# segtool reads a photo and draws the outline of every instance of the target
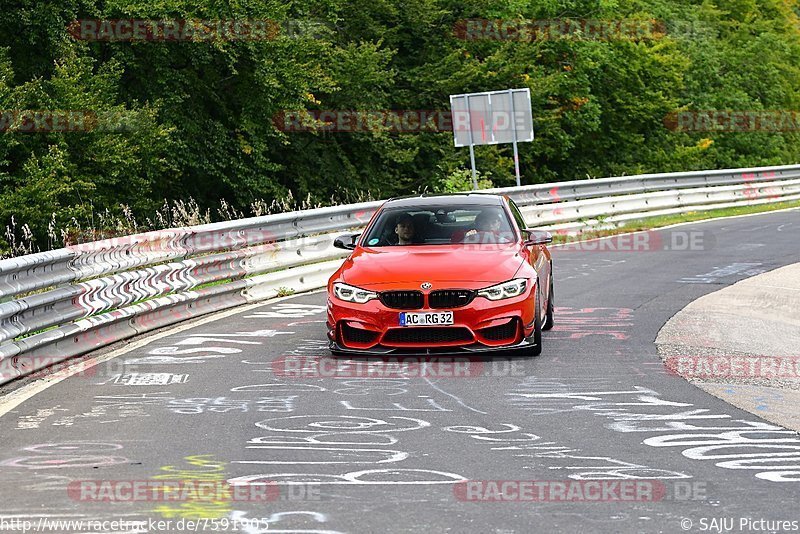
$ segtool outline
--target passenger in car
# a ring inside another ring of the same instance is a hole
[[[460,243],[473,236],[477,236],[481,232],[489,233],[499,235],[502,223],[499,212],[493,211],[481,211],[476,217],[473,223],[473,228],[466,230],[458,230],[453,233],[451,237],[451,242],[456,243]]]

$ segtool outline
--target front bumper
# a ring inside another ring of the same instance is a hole
[[[335,341],[329,339],[329,349],[334,355],[383,356],[429,356],[452,355],[462,355],[469,354],[480,355],[501,354],[509,351],[520,350],[536,346],[532,338],[524,338],[519,342],[515,344],[490,347],[476,344],[472,345],[431,348],[406,348],[377,346],[370,349],[353,349],[340,345]]]
[[[430,326],[408,327],[399,327],[399,315],[402,310],[387,307],[377,299],[361,304],[344,302],[329,294],[327,314],[328,335],[332,352],[346,354],[375,355],[397,355],[470,354],[493,353],[524,348],[533,345],[532,338],[534,328],[536,288],[532,284],[522,296],[493,302],[478,296],[466,306],[443,309],[432,309],[426,306],[419,309],[406,311],[424,312],[437,311],[453,311],[454,325],[435,327]]]

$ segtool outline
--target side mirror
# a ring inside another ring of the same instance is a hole
[[[546,244],[551,243],[553,239],[551,233],[547,231],[542,230],[528,229],[523,230],[528,236],[524,243],[527,245],[542,245]]]
[[[352,250],[356,248],[356,239],[362,234],[344,234],[335,238],[333,245],[337,248],[348,250]]]

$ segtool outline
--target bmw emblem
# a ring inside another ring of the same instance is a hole
[[[430,289],[432,286],[433,285],[429,282],[425,282],[420,285],[421,289],[426,290]]]

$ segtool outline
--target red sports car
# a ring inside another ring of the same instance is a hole
[[[528,229],[518,207],[508,198],[496,195],[471,193],[452,195],[404,197],[387,201],[376,212],[362,234],[345,234],[335,239],[334,246],[354,251],[328,281],[327,325],[331,351],[335,354],[391,355],[398,354],[482,353],[513,350],[536,356],[542,351],[542,331],[553,327],[553,297],[552,260],[546,244],[553,240],[548,232]]]

